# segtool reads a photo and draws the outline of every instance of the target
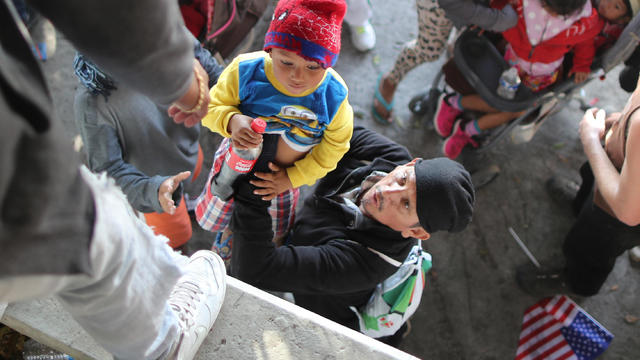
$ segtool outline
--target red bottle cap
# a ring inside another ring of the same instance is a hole
[[[253,131],[260,134],[264,133],[266,126],[267,125],[265,120],[260,118],[254,118],[251,124],[251,127]]]

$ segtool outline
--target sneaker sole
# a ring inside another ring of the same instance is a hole
[[[446,93],[442,93],[439,97],[437,103],[436,111],[435,112],[432,120],[434,127],[434,128],[438,134],[439,135],[444,138],[448,138],[447,137],[452,134],[445,134],[441,132],[437,124],[437,120],[439,113],[441,110],[442,105],[447,94]]]

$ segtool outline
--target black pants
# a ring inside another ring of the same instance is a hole
[[[580,295],[589,296],[596,294],[614,267],[616,258],[630,248],[640,245],[640,226],[630,227],[611,216],[593,203],[593,175],[587,162],[580,170],[583,182],[574,203],[574,209],[580,209],[577,219],[565,239],[563,246],[563,251],[565,256],[568,281],[571,290]]]

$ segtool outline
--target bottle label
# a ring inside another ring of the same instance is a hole
[[[257,159],[250,160],[241,158],[233,151],[233,147],[230,147],[225,157],[225,161],[229,167],[238,173],[244,174],[249,172],[253,167]]]

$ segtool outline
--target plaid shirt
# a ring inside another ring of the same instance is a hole
[[[210,185],[216,174],[220,171],[226,154],[229,148],[231,143],[229,138],[225,138],[215,153],[213,164],[205,188],[197,199],[197,203],[195,211],[197,221],[203,229],[214,232],[220,232],[225,230],[229,224],[231,218],[233,207],[233,198],[226,202],[218,198],[210,192]],[[284,236],[293,224],[295,216],[295,210],[299,196],[299,189],[295,188],[282,193],[272,200],[269,209],[269,213],[272,219],[272,227],[275,237],[279,237]]]

